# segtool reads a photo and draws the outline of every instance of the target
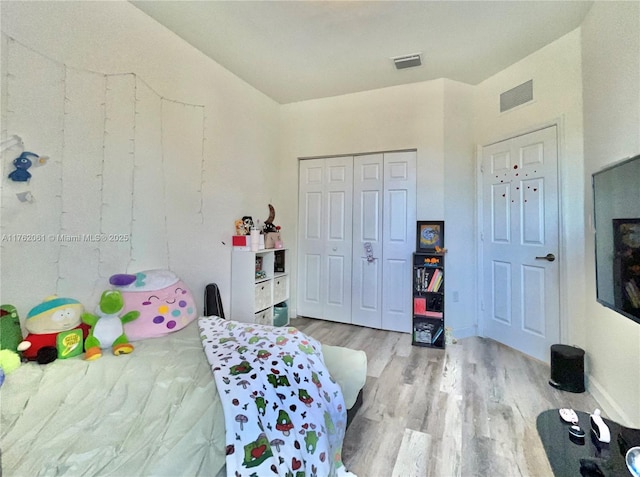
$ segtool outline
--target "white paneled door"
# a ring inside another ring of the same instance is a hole
[[[353,157],[336,157],[334,158],[306,160],[300,162],[299,186],[299,255],[298,314],[304,316],[319,317],[334,321],[351,323],[351,274],[352,222]]]
[[[550,345],[558,342],[560,335],[559,269],[558,253],[559,245],[557,132],[554,126],[484,147],[482,155],[483,213],[482,245],[483,251],[483,296],[482,300],[484,335],[541,360],[548,361]]]
[[[383,258],[382,315],[382,329],[410,333],[412,328],[412,255],[415,250],[416,242],[416,151],[385,153],[384,160],[383,246]]]
[[[416,155],[415,150],[334,158],[305,160],[300,162],[298,315],[398,331],[411,332],[411,258],[415,247],[416,171]],[[338,168],[345,168],[344,174],[337,172]],[[344,177],[345,181],[339,182],[337,177]]]
[[[353,222],[353,253],[352,268],[353,272],[352,293],[352,323],[375,328],[382,328],[382,299],[383,253],[383,227],[382,222],[384,187],[384,165],[383,154],[374,154],[354,157]],[[370,245],[370,254],[365,247],[366,243]]]

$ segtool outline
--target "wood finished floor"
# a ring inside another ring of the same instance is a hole
[[[343,459],[347,469],[362,477],[460,477],[480,476],[484,477],[551,476],[552,472],[536,430],[536,418],[539,413],[550,408],[570,407],[579,410],[588,411],[600,406],[589,393],[574,394],[557,390],[548,385],[549,366],[494,341],[476,337],[463,339],[447,347],[446,351],[411,346],[411,335],[298,317],[290,323],[323,343],[365,350],[368,358],[368,374],[364,392],[364,402],[346,434],[343,450]]]

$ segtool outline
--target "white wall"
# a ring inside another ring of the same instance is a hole
[[[469,123],[471,104],[470,87],[446,80],[437,80],[317,100],[295,103],[283,106],[283,131],[282,174],[283,192],[290,194],[297,190],[298,176],[298,158],[408,149],[417,148],[417,220],[445,220],[445,244],[449,251],[447,258],[447,287],[459,290],[459,302],[454,303],[447,295],[447,323],[459,337],[475,332],[475,317],[473,313],[474,296],[465,289],[474,282],[469,276],[469,251],[473,249],[473,237],[467,233],[458,234],[473,222],[473,209],[468,206],[473,203],[473,150]],[[291,244],[297,239],[297,201],[282,201],[286,240]],[[445,135],[445,125],[458,129],[454,135]]]
[[[583,93],[584,97],[584,143],[585,165],[584,176],[587,225],[592,220],[592,205],[591,174],[614,162],[640,153],[640,4],[636,2],[595,2],[582,26]],[[594,243],[591,227],[585,227],[585,269],[587,273],[587,286],[585,294],[586,314],[585,324],[587,349],[590,359],[591,391],[601,402],[605,402],[612,408],[611,415],[628,426],[640,427],[640,325],[596,303],[595,282]]]
[[[559,260],[565,273],[561,277],[561,331],[562,341],[584,347],[586,343],[584,313],[584,302],[574,299],[584,295],[584,224],[582,212],[584,208],[584,183],[583,179],[581,50],[580,33],[579,28],[483,82],[476,88],[474,121],[476,143],[482,146],[553,123],[559,124],[559,160],[560,188],[562,196],[560,212],[561,220],[560,228],[561,242]],[[504,113],[499,112],[499,94],[532,79],[534,100]]]
[[[473,99],[474,87],[458,82],[446,81],[444,99],[444,181],[445,237],[446,247],[449,251],[446,258],[447,283],[445,308],[447,324],[454,323],[454,337],[459,338],[477,335],[476,281],[477,259],[476,250],[473,245],[477,239],[477,227],[475,209],[475,145],[473,141]]]
[[[202,312],[204,284],[217,281],[222,290],[224,303],[229,303],[231,236],[234,232],[234,220],[246,214],[265,219],[276,183],[280,138],[279,105],[197,51],[127,2],[2,2],[2,135],[19,134],[25,141],[26,149],[52,157],[47,165],[29,170],[34,174],[29,184],[17,184],[6,179],[13,157],[8,153],[2,156],[2,233],[132,234],[128,243],[66,243],[45,239],[45,243],[2,242],[1,302],[17,305],[21,318],[46,296],[55,293],[76,298],[92,311],[111,274],[170,266],[190,287]],[[32,204],[18,202],[15,192],[29,188],[35,199]]]

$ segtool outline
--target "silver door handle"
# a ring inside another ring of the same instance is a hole
[[[551,253],[549,253],[545,256],[536,256],[535,259],[538,260],[546,260],[550,262],[556,261],[555,260],[555,255]]]

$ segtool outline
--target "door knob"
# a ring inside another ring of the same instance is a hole
[[[556,261],[555,260],[555,255],[551,253],[549,253],[545,256],[536,256],[535,259],[538,260],[546,260],[550,262]]]

